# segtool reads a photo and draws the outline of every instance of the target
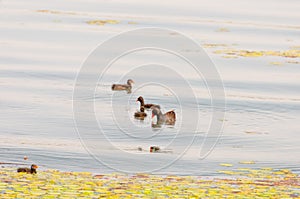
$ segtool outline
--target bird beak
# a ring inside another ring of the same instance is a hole
[[[37,169],[38,167],[39,166],[35,166],[34,169]]]

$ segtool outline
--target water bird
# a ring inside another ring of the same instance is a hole
[[[160,147],[156,146],[151,146],[150,148],[150,152],[160,152]]]
[[[160,109],[160,106],[155,104],[145,104],[144,102],[144,98],[141,96],[139,96],[136,101],[139,102],[140,102],[140,107],[145,107],[143,108],[150,109],[151,107],[155,107],[159,109]]]
[[[164,123],[170,125],[174,125],[176,120],[176,113],[172,110],[173,111],[169,111],[163,114],[159,108],[155,107],[151,107],[152,111],[152,118],[156,116],[157,116],[157,124],[162,124]]]
[[[134,85],[134,81],[132,79],[128,79],[127,82],[127,84],[113,84],[111,88],[112,88],[112,90],[116,91],[120,91],[125,90],[129,93],[131,93],[132,85],[133,83]]]
[[[34,164],[32,164],[30,168],[19,168],[18,167],[17,172],[23,172],[27,173],[36,174],[37,173],[36,168],[37,170],[38,166]]]
[[[142,107],[141,105],[140,110],[139,112],[135,112],[134,115],[135,118],[137,119],[144,120],[144,118],[148,115],[143,111],[145,110],[143,106]]]

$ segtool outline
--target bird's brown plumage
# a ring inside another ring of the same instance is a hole
[[[144,120],[144,119],[147,115],[144,111],[144,107],[140,107],[140,111],[139,112],[135,112],[134,117],[137,119]]]
[[[152,107],[152,119],[155,116],[157,116],[157,123],[160,124],[164,123],[170,125],[174,125],[176,121],[176,113],[172,110],[173,111],[169,111],[163,114],[160,109],[156,108],[157,107]]]
[[[132,84],[135,82],[131,79],[128,79],[127,82],[127,84],[113,84],[111,88],[112,88],[112,90],[116,91],[120,91],[125,90],[129,93],[131,92],[132,86]]]
[[[36,174],[37,173],[36,170],[38,167],[37,165],[33,164],[32,163],[31,168],[19,168],[18,167],[17,172],[23,172],[27,173]]]
[[[141,96],[140,95],[137,99],[137,101],[141,102],[140,103],[140,106],[146,108],[146,109],[150,109],[151,107],[155,107],[160,109],[160,106],[155,104],[145,104],[144,102],[144,98]]]

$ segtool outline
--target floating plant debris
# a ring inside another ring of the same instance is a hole
[[[284,64],[281,62],[270,62],[271,65],[282,66]]]
[[[225,49],[223,50],[217,50],[213,52],[216,54],[223,54],[227,56],[231,56],[248,57],[252,57],[271,56],[277,56],[289,58],[299,58],[300,56],[300,50],[294,49],[287,50],[283,51],[260,51],[242,50],[229,49]],[[232,57],[227,57],[230,58]]]
[[[36,12],[43,13],[51,14],[66,15],[86,15],[83,13],[81,13],[69,11],[65,11],[51,10],[36,10]],[[87,24],[94,25],[102,25],[102,26],[106,24],[118,24],[121,22],[117,20],[113,20],[109,19],[107,20],[91,20],[86,22]]]
[[[137,22],[133,21],[129,21],[128,24],[130,24],[134,25],[139,24]]]
[[[229,29],[225,28],[220,28],[215,31],[219,32],[229,32]]]
[[[226,163],[221,163],[220,166],[228,167],[232,167],[234,165]]]
[[[101,25],[102,26],[106,24],[117,24],[120,22],[116,20],[90,20],[92,21],[87,21],[87,24],[94,25]]]
[[[44,13],[55,14],[59,14],[74,15],[78,15],[78,13],[70,11],[64,11],[50,10],[38,10],[35,12]]]
[[[210,48],[223,47],[227,47],[227,45],[225,44],[211,43],[206,43],[202,45],[204,48]]]
[[[240,161],[239,164],[255,164],[255,162],[253,161]]]

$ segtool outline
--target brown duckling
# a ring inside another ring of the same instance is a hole
[[[116,91],[120,91],[125,90],[129,93],[131,92],[132,86],[132,84],[135,82],[131,79],[128,79],[127,82],[127,84],[113,84],[111,88],[112,88],[112,90]]]
[[[150,148],[150,152],[160,152],[160,147],[156,146],[151,146]]]
[[[139,101],[140,102],[140,106],[146,108],[146,109],[150,109],[151,107],[155,107],[159,109],[160,109],[160,106],[155,104],[145,104],[144,101],[143,97],[141,96],[139,97],[138,97],[136,101],[138,102]]]
[[[38,166],[34,164],[33,165],[32,163],[31,168],[19,168],[18,167],[17,172],[23,172],[27,173],[36,174],[37,173],[36,168],[37,170]]]
[[[134,113],[134,117],[137,119],[144,120],[144,119],[147,115],[144,111],[144,107],[140,107],[140,112],[136,112]]]
[[[174,125],[176,120],[176,115],[174,111],[170,111],[163,114],[160,109],[156,108],[157,107],[152,107],[152,119],[155,116],[157,116],[157,124],[161,124],[164,123],[170,125]]]

